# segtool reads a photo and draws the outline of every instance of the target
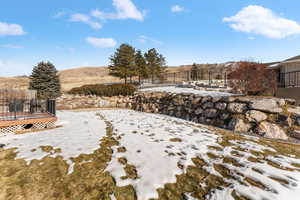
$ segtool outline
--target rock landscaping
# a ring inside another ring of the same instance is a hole
[[[86,95],[88,96],[82,95],[77,95],[65,94],[63,95],[57,99],[57,109],[60,110],[82,109],[91,108],[125,108],[129,106],[131,106],[127,103],[130,102],[130,98],[125,96],[104,97],[100,97],[95,95]]]
[[[158,113],[164,114],[195,122],[214,126],[231,130],[238,133],[248,133],[269,138],[287,140],[294,140],[300,138],[300,107],[295,107],[295,101],[288,99],[283,99],[268,97],[227,96],[203,96],[195,94],[175,94],[163,92],[139,92],[132,97],[130,105],[132,109],[145,112]]]

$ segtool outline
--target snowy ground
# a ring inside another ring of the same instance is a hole
[[[231,194],[234,190],[239,194],[252,199],[276,199],[280,200],[285,199],[293,199],[300,195],[300,171],[288,171],[276,168],[264,162],[260,163],[255,163],[247,160],[251,157],[255,156],[248,152],[255,151],[262,152],[266,150],[277,152],[273,149],[250,141],[231,141],[234,146],[223,147],[217,142],[223,138],[203,126],[198,127],[183,120],[173,118],[166,116],[142,113],[126,110],[120,111],[114,110],[100,112],[106,119],[110,120],[116,131],[116,135],[121,136],[120,144],[126,147],[127,151],[123,153],[116,153],[107,170],[110,171],[117,180],[118,185],[123,185],[132,184],[136,188],[139,199],[158,198],[156,189],[162,187],[167,183],[172,183],[176,182],[175,175],[186,172],[186,167],[194,163],[190,160],[197,157],[204,159],[208,165],[204,167],[209,173],[223,177],[220,173],[214,169],[213,165],[221,164],[230,170],[234,178],[226,181],[231,183],[230,187],[221,190],[217,189],[214,193],[211,193],[209,199],[234,199]],[[117,160],[121,157],[126,157],[128,162],[136,166],[139,179],[134,180],[123,180],[119,178],[124,176],[124,170]],[[291,163],[296,163],[300,164],[300,160],[285,156],[275,157],[270,156],[268,159],[278,164],[292,169]],[[237,167],[229,164],[223,164],[223,157],[232,157],[231,153],[237,147],[249,150],[246,152],[237,152],[243,156],[234,158],[241,166]],[[245,182],[244,185],[240,183],[244,178],[243,176],[247,176],[252,180],[263,183],[266,188],[262,189],[251,185]],[[288,184],[283,184],[270,178],[271,177],[286,181]],[[219,159],[213,159],[208,156],[208,152],[216,155]],[[222,149],[219,151],[210,149],[211,146]],[[178,164],[183,165],[182,169],[178,168]],[[263,173],[255,172],[252,167]]]
[[[102,110],[89,112],[74,112],[68,111],[58,112],[59,122],[63,127],[54,130],[20,135],[9,135],[0,137],[0,144],[5,144],[4,150],[0,150],[0,170],[4,172],[4,179],[0,173],[0,185],[6,186],[9,176],[16,178],[16,184],[20,176],[15,176],[5,167],[9,162],[8,168],[16,164],[4,152],[16,147],[17,159],[24,159],[32,166],[30,161],[48,156],[54,157],[61,156],[67,161],[71,169],[67,175],[54,174],[57,180],[63,180],[67,182],[54,182],[62,186],[53,188],[49,185],[49,190],[55,190],[69,184],[71,193],[80,192],[74,196],[81,194],[96,199],[118,199],[131,193],[126,186],[131,185],[139,200],[144,200],[152,198],[165,199],[201,199],[224,200],[246,199],[261,200],[297,200],[300,195],[300,146],[287,145],[247,136],[240,136],[219,131],[203,125],[196,124],[168,116],[138,112],[129,110]],[[107,191],[101,188],[91,189],[96,183],[100,172],[100,179],[105,178]],[[108,187],[109,177],[105,172],[109,173],[116,181],[116,185]],[[85,154],[76,165],[72,168],[72,158],[77,158]],[[23,166],[18,173],[30,173],[33,177],[34,171],[22,171]],[[89,184],[86,190],[80,191],[85,183]],[[42,147],[51,147],[51,151],[44,151]],[[0,187],[0,199],[3,195],[4,191]],[[68,182],[70,176],[75,176],[71,183]],[[88,178],[96,178],[89,183],[86,183]],[[55,169],[60,167],[55,165],[50,166]],[[18,188],[16,194],[21,195]],[[10,196],[12,188],[8,189]],[[98,166],[100,162],[107,162]],[[109,148],[113,150],[112,156]],[[107,159],[103,160],[104,155]]]
[[[169,86],[171,87],[163,87],[149,88],[139,90],[141,91],[147,91],[164,92],[180,94],[181,93],[192,93],[204,96],[231,96],[235,94],[223,92],[212,91],[208,91],[196,90],[192,88],[181,88],[173,86]]]
[[[58,113],[59,122],[58,120],[57,125],[61,125],[63,127],[43,132],[14,135],[13,134],[0,137],[0,144],[6,144],[5,148],[17,148],[17,157],[25,159],[28,163],[34,159],[41,159],[49,154],[53,157],[62,156],[72,167],[70,158],[77,157],[81,154],[89,154],[99,147],[99,139],[107,134],[105,130],[106,126],[105,123],[98,118],[94,112],[78,112],[62,111]],[[52,147],[50,152],[43,150],[42,147]],[[71,167],[70,172],[73,171]]]

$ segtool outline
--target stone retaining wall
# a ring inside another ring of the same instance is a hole
[[[285,140],[290,139],[300,139],[300,107],[295,107],[295,101],[287,99],[260,97],[217,97],[201,96],[193,94],[174,94],[159,92],[140,92],[131,98],[130,105],[132,109],[145,112],[158,113],[169,115],[199,123],[207,124],[241,133],[248,133],[262,136],[270,138],[281,139]]]
[[[123,96],[107,97],[99,97],[92,95],[87,96],[73,95],[63,94],[65,95],[63,95],[57,99],[57,109],[60,110],[80,109],[91,108],[125,108],[130,107],[132,106],[128,103],[132,100],[128,97]]]

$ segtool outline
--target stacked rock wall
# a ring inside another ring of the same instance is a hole
[[[193,94],[174,94],[159,92],[140,92],[131,98],[132,103],[131,108],[139,111],[164,114],[192,121],[197,123],[201,123],[210,125],[235,131],[236,132],[254,134],[270,138],[285,139],[295,138],[300,139],[300,108],[295,106],[294,100],[263,97],[248,97],[244,96],[228,97],[219,97],[201,96]]]
[[[130,97],[121,96],[109,97],[99,97],[92,95],[87,96],[75,95],[71,95],[65,94],[63,95],[57,99],[57,109],[60,110],[80,109],[91,108],[127,108],[131,106],[130,103],[131,100]]]

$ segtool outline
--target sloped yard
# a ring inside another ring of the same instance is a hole
[[[118,199],[122,200],[131,199],[214,199],[219,200],[228,199],[245,200],[249,199],[296,200],[300,194],[300,146],[246,136],[240,136],[223,130],[217,129],[162,115],[142,113],[129,110],[103,110],[95,112],[58,112],[62,127],[54,130],[20,135],[9,135],[0,137],[0,144],[5,144],[4,148],[0,149],[0,199]]]

